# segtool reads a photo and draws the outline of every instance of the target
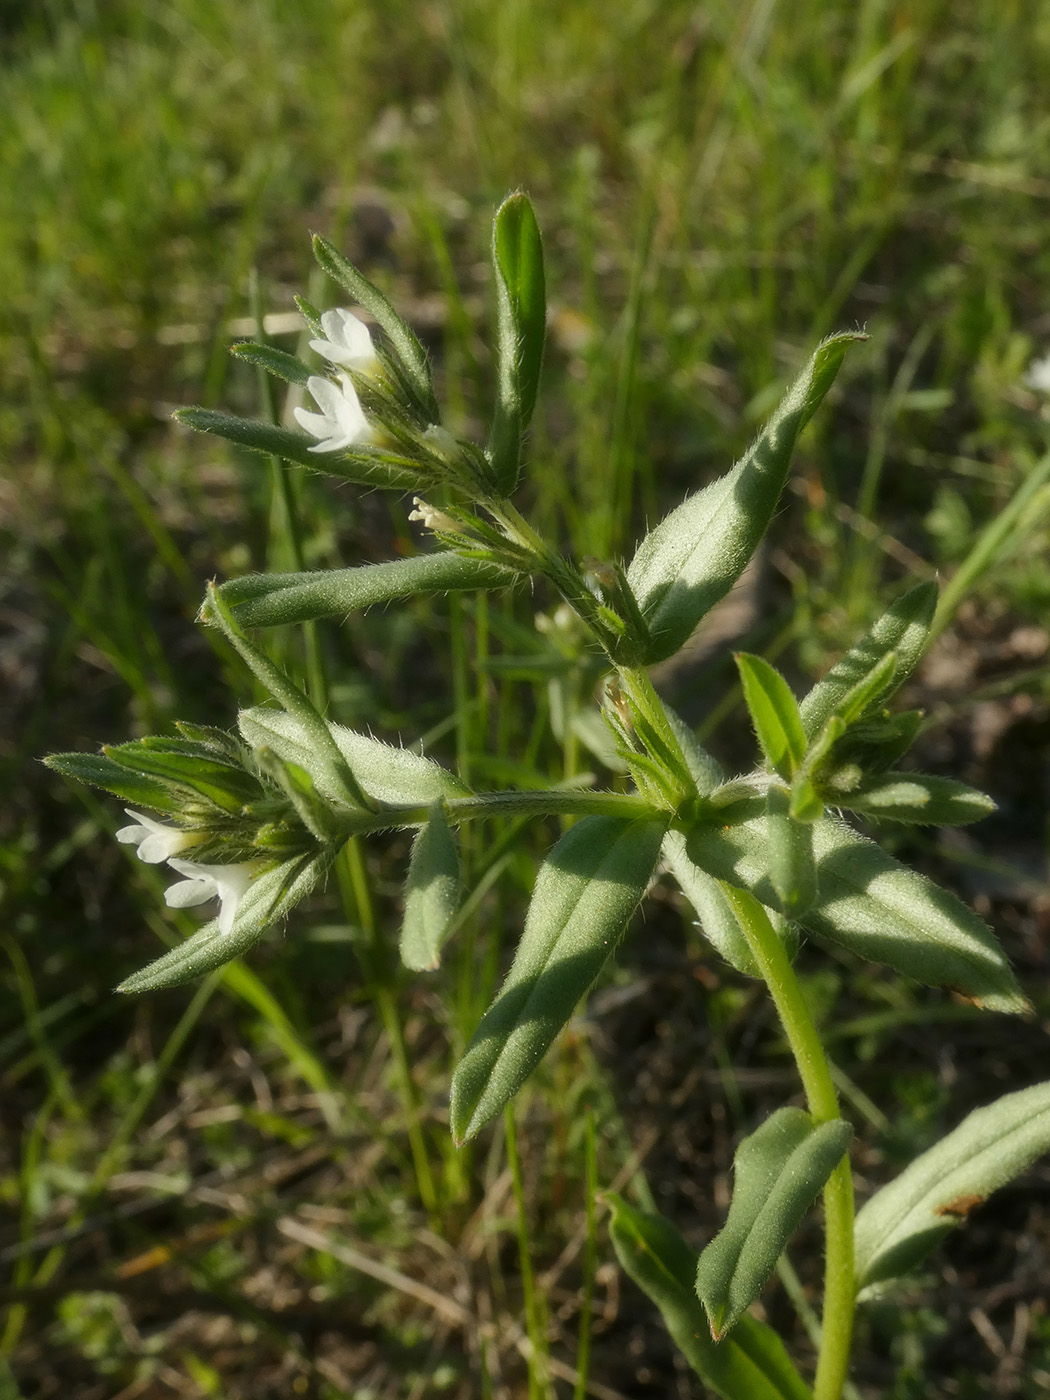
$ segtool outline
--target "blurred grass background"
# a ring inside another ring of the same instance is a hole
[[[579,553],[628,554],[646,523],[733,460],[818,336],[859,323],[869,331],[799,452],[791,490],[759,568],[662,686],[730,764],[750,754],[721,639],[775,655],[799,684],[819,673],[907,577],[964,573],[968,587],[912,698],[932,715],[922,761],[989,789],[1001,812],[964,838],[889,832],[885,839],[974,901],[1001,931],[1037,1014],[1015,1025],[804,950],[801,965],[814,1005],[835,1023],[832,1049],[859,1140],[860,1185],[877,1184],[976,1104],[1039,1077],[1046,1059],[1048,711],[1046,401],[1023,381],[1029,362],[1050,350],[1050,9],[1030,0],[958,7],[932,0],[569,3],[473,0],[275,1],[0,4],[0,268],[2,621],[2,1075],[0,1396],[622,1397],[696,1396],[646,1302],[616,1276],[592,1188],[613,1185],[668,1211],[699,1245],[719,1224],[735,1141],[796,1088],[766,1007],[706,949],[670,893],[658,887],[614,974],[520,1098],[512,1121],[456,1154],[444,1126],[447,1076],[513,945],[544,834],[473,836],[466,861],[479,893],[440,974],[404,977],[392,954],[406,846],[373,843],[346,877],[350,926],[335,888],[226,975],[140,1002],[109,990],[195,920],[163,910],[159,879],[108,838],[123,819],[115,804],[58,784],[36,759],[164,729],[176,718],[231,725],[250,684],[192,623],[207,578],[285,564],[264,463],[172,428],[170,409],[189,402],[259,412],[258,383],[225,349],[253,329],[250,283],[280,343],[294,349],[293,292],[333,298],[310,273],[308,230],[324,231],[389,292],[432,349],[451,428],[480,433],[488,416],[488,220],[504,192],[528,188],[545,232],[552,315],[545,379],[523,504]],[[477,784],[526,782],[587,766],[562,717],[588,701],[594,676],[531,621],[552,600],[541,596],[391,609],[322,632],[336,718],[455,757]],[[898,1308],[874,1309],[861,1329],[857,1386],[866,1398],[1050,1394],[1050,1174],[1044,1166],[975,1218]],[[296,476],[309,565],[365,563],[414,546],[403,503]],[[820,1276],[814,1232],[793,1253],[805,1289]],[[770,1289],[769,1316],[790,1328],[782,1290]],[[986,528],[1025,489],[1008,531]]]

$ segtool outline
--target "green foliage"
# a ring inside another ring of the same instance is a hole
[[[908,590],[893,605],[813,688],[800,704],[801,721],[807,735],[813,739],[832,716],[841,715],[847,722],[863,715],[876,703],[884,700],[902,684],[918,663],[925,651],[937,603],[937,586],[932,583],[921,583]],[[887,674],[887,658],[892,653],[892,673]]]
[[[478,1026],[454,1074],[450,1111],[452,1133],[459,1143],[467,1140],[501,1110],[539,1061],[612,954],[651,877],[665,829],[658,821],[630,822],[595,816],[581,821],[555,844],[539,871],[521,940],[503,987]]]
[[[791,1364],[778,1337],[771,1329],[751,1318],[743,1318],[722,1344],[711,1340],[708,1325],[694,1288],[696,1257],[671,1223],[659,1215],[639,1212],[611,1192],[606,1196],[612,1211],[610,1234],[622,1268],[658,1306],[669,1332],[692,1368],[722,1400],[811,1400],[811,1393]]]
[[[801,919],[806,929],[817,937],[928,985],[947,985],[989,1009],[1018,1014],[1027,1006],[999,943],[985,923],[957,898],[899,862],[836,819],[827,816],[811,826],[819,896]],[[701,823],[690,832],[687,849],[692,860],[716,877],[751,890],[770,908],[781,910],[782,902],[771,877],[767,859],[771,841],[767,815],[760,810],[727,827]]]
[[[404,912],[400,941],[401,960],[407,968],[419,971],[438,967],[440,949],[459,904],[460,896],[460,867],[458,849],[445,817],[443,803],[435,801],[425,824],[420,829],[414,841],[405,885]]]
[[[911,1163],[901,1174],[875,1194],[858,1214],[856,1222],[856,1281],[858,1290],[888,1280],[912,1269],[943,1237],[959,1224],[993,1192],[1012,1180],[1050,1149],[1050,1084],[1043,1083],[1006,1095],[990,1105],[971,1112],[958,1127]]]
[[[846,333],[831,337],[818,348],[748,452],[728,474],[693,495],[656,526],[641,542],[626,574],[653,638],[645,661],[651,664],[677,653],[702,617],[723,597],[740,576],[771,521],[785,483],[796,439],[830,388],[849,345],[865,336]]]
[[[495,412],[487,449],[500,495],[510,495],[517,485],[523,441],[535,407],[546,332],[546,296],[541,236],[529,198],[521,192],[509,196],[496,212],[492,234],[492,261],[496,287],[497,313],[495,344],[496,372]]]
[[[817,1123],[803,1110],[786,1107],[778,1110],[740,1144],[735,1156],[733,1198],[724,1228],[701,1253],[696,1270],[696,1291],[708,1316],[712,1337],[718,1342],[733,1328],[767,1283],[785,1246],[849,1145],[852,1129],[844,1120]]]
[[[744,696],[762,752],[772,769],[789,782],[805,758],[807,745],[799,714],[798,705],[785,680],[770,664],[759,657],[738,653],[735,659],[741,678]]]
[[[241,627],[265,627],[298,623],[325,617],[338,616],[404,597],[506,586],[514,576],[498,565],[448,552],[443,552],[337,570],[325,570],[314,573],[255,574],[229,580],[218,587],[219,596],[229,604],[233,615]]]

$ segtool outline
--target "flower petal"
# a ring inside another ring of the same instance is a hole
[[[166,905],[172,908],[184,908],[197,906],[217,896],[218,891],[214,881],[208,881],[194,878],[178,882],[167,889],[164,896]]]

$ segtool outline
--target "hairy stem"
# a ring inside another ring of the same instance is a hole
[[[752,894],[720,881],[723,890],[770,991],[802,1080],[810,1114],[818,1123],[840,1117],[837,1095],[823,1046],[782,943],[761,904]],[[839,1400],[847,1375],[852,1336],[855,1297],[853,1247],[854,1212],[852,1178],[847,1157],[842,1158],[824,1188],[826,1247],[824,1307],[813,1400]]]

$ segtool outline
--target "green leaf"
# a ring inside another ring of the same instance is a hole
[[[394,599],[439,592],[502,587],[512,584],[516,575],[498,565],[447,551],[352,568],[302,573],[248,575],[222,584],[217,591],[230,606],[240,626],[261,627],[302,622],[329,616],[340,616]]]
[[[679,650],[700,620],[738,579],[770,523],[787,476],[795,441],[831,386],[849,344],[867,337],[858,333],[843,333],[824,340],[785,396],[773,416],[740,462],[726,475],[696,493],[661,521],[641,543],[626,575],[653,637],[652,649],[643,659],[647,665],[667,658]]]
[[[262,367],[271,374],[289,383],[305,387],[311,374],[310,369],[297,357],[269,345],[246,341],[232,344],[229,351],[237,358]]]
[[[817,1124],[801,1109],[786,1107],[776,1111],[752,1134],[743,1140],[735,1154],[733,1196],[725,1227],[701,1253],[696,1272],[696,1290],[709,1318],[712,1336],[717,1340],[726,1335],[761,1292],[789,1240],[845,1152],[853,1130],[842,1118]]]
[[[459,779],[435,762],[407,749],[395,747],[327,721],[330,736],[363,791],[376,802],[393,805],[431,804],[440,799],[468,796],[470,791]],[[285,761],[295,764],[309,773],[320,790],[331,796],[337,795],[331,784],[325,763],[319,764],[311,734],[297,718],[285,711],[259,706],[239,713],[238,723],[245,740],[254,747],[270,749]]]
[[[135,806],[169,814],[177,814],[182,810],[186,798],[185,790],[174,789],[169,785],[137,772],[133,772],[104,755],[71,753],[50,755],[43,760],[46,766],[65,777],[100,788]]]
[[[996,810],[996,804],[986,795],[957,781],[919,773],[890,773],[865,780],[847,794],[829,793],[828,800],[841,807],[856,811],[872,819],[890,819],[901,822],[942,826],[961,825],[981,819]]]
[[[838,820],[827,816],[812,824],[814,858],[818,881],[818,898],[800,921],[819,940],[843,947],[871,961],[884,963],[926,985],[948,985],[987,1009],[1015,1014],[1028,1007],[998,941],[984,922],[954,896],[903,865]],[[751,891],[771,909],[782,909],[768,869],[769,828],[760,798],[733,813],[744,818],[729,825],[698,823],[688,835],[687,849],[691,859],[710,875]]]
[[[611,1209],[610,1235],[622,1268],[658,1307],[670,1334],[690,1366],[722,1400],[812,1400],[812,1394],[792,1364],[779,1338],[769,1327],[749,1317],[742,1318],[729,1337],[719,1344],[712,1341],[704,1312],[694,1290],[696,1256],[672,1224],[660,1215],[640,1213],[612,1192],[605,1195]]]
[[[242,767],[197,753],[188,752],[179,740],[161,740],[162,748],[142,739],[117,746],[107,746],[105,751],[108,758],[121,766],[196,793],[226,812],[239,812],[244,805],[258,800],[265,795],[257,779]]]
[[[200,615],[201,620],[220,629],[260,683],[285,709],[293,720],[312,761],[306,763],[291,755],[280,755],[300,764],[331,797],[352,810],[368,809],[369,804],[344,756],[334,741],[328,725],[310,699],[283,670],[253,644],[243,633],[214,584],[210,584]]]
[[[688,769],[699,794],[705,797],[724,781],[724,774],[718,762],[700,743],[694,731],[666,702],[662,702],[667,721],[680,747]]]
[[[735,658],[741,677],[744,697],[754,725],[759,743],[770,766],[785,780],[789,780],[804,760],[807,744],[795,698],[783,677],[763,658],[745,653],[736,653]]]
[[[414,460],[374,448],[356,447],[349,451],[317,453],[310,449],[318,444],[309,435],[260,421],[249,420],[206,408],[193,407],[178,410],[173,416],[181,423],[195,430],[212,434],[256,452],[278,457],[342,479],[369,486],[394,489],[408,489],[419,484],[419,466]]]
[[[1005,1096],[969,1114],[955,1130],[915,1160],[898,1177],[875,1194],[858,1213],[855,1226],[857,1289],[898,1276],[910,1269],[992,1192],[1016,1177],[1050,1149],[1050,1081]]]
[[[251,883],[239,903],[232,930],[228,934],[220,931],[218,918],[211,920],[187,940],[120,984],[117,991],[131,993],[153,991],[181,984],[232,961],[257,943],[268,928],[282,918],[314,889],[327,870],[330,857],[322,854],[313,857],[299,856],[257,876]]]
[[[783,913],[791,920],[801,919],[818,898],[818,880],[814,859],[812,824],[795,820],[790,814],[790,796],[781,788],[775,785],[767,792],[768,869]]]
[[[496,348],[497,394],[494,417],[487,450],[500,491],[508,496],[517,484],[522,443],[534,411],[544,347],[546,306],[542,239],[529,197],[519,192],[508,197],[498,209],[493,223],[492,254],[497,300]]]
[[[612,954],[653,873],[665,827],[658,821],[630,821],[604,816],[585,816],[558,841],[539,870],[521,941],[503,987],[480,1022],[454,1075],[451,1093],[451,1127],[457,1144],[469,1139],[505,1105],[531,1073]]]
[[[407,378],[424,416],[434,423],[439,422],[439,411],[433,392],[431,373],[426,352],[415,334],[383,294],[322,236],[315,235],[313,241],[315,258],[323,270],[348,293],[352,300],[364,308],[382,329]]]
[[[697,914],[702,932],[726,962],[744,975],[758,977],[760,973],[734,914],[718,882],[698,867],[689,857],[684,833],[672,830],[665,835],[661,852],[663,861]]]
[[[443,803],[437,802],[432,806],[430,819],[419,831],[414,841],[406,883],[400,950],[403,965],[414,970],[429,970],[438,967],[440,947],[459,905],[460,879],[458,850],[445,818]]]
[[[924,654],[937,601],[937,585],[931,582],[916,585],[896,600],[892,606],[814,687],[800,704],[801,719],[806,733],[811,739],[817,735],[826,722],[877,669],[888,652],[896,654],[892,677],[864,702],[866,708],[886,700],[909,676]],[[851,698],[856,702],[859,692]]]

